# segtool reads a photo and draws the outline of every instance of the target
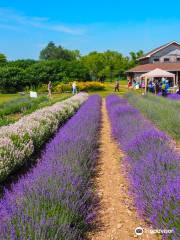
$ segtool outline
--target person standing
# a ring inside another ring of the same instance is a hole
[[[163,98],[164,97],[166,97],[166,83],[164,79],[163,78],[161,89]]]
[[[166,80],[166,94],[168,94],[169,90],[170,87],[169,82],[170,81]]]
[[[75,80],[72,85],[72,92],[74,94],[72,95],[77,94],[77,88]]]
[[[51,88],[52,90],[52,85],[51,81],[49,81],[48,86],[48,97],[51,98],[52,97]]]
[[[120,91],[119,87],[119,83],[118,79],[115,83],[115,92],[118,91],[119,92]]]
[[[159,82],[157,81],[155,81],[155,94],[158,94],[160,90]]]

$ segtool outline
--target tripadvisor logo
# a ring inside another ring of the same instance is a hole
[[[142,227],[137,227],[135,230],[135,234],[139,236],[143,234],[143,232],[144,232]]]

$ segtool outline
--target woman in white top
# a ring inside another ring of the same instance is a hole
[[[76,82],[74,81],[72,85],[72,93],[74,94],[78,93],[77,92]]]
[[[48,97],[51,98],[52,96],[51,92],[52,86],[51,80],[50,82],[49,80],[48,87]]]

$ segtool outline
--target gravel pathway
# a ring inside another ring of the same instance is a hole
[[[120,240],[143,239],[158,239],[155,235],[145,233],[141,236],[137,236],[134,231],[136,227],[140,226],[147,229],[147,225],[138,217],[135,209],[133,205],[132,200],[128,193],[128,186],[127,181],[125,175],[125,171],[120,161],[124,154],[120,151],[118,146],[111,136],[111,128],[105,104],[105,100],[103,100],[102,109],[102,125],[100,143],[101,145],[100,150],[99,171],[98,175],[95,180],[96,185],[99,196],[101,200],[100,203],[100,207],[97,220],[99,223],[99,227],[93,232],[89,233],[88,239],[95,240]]]

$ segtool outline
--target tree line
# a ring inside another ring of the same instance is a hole
[[[36,88],[42,84],[46,84],[50,81],[55,82],[61,82],[65,83],[76,80],[77,81],[92,81],[99,80],[101,81],[106,79],[111,80],[118,77],[125,78],[125,71],[137,64],[137,60],[143,53],[142,51],[136,52],[131,52],[128,57],[116,51],[112,51],[108,50],[104,52],[99,52],[93,51],[86,55],[82,56],[78,50],[72,50],[66,49],[61,46],[57,46],[51,41],[45,48],[41,50],[39,60],[33,60],[29,59],[25,60],[7,61],[5,54],[0,54],[0,88],[1,92],[12,92],[22,91],[26,88]]]

